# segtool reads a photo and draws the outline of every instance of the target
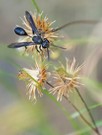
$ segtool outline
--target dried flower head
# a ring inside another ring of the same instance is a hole
[[[22,80],[26,81],[27,85],[27,90],[28,90],[27,94],[29,95],[29,101],[30,99],[32,100],[36,100],[34,101],[38,100],[36,98],[36,94],[37,92],[40,97],[43,95],[42,91],[42,87],[43,87],[45,82],[47,78],[47,75],[46,66],[42,65],[40,68],[37,64],[36,68],[32,69],[23,68],[19,73],[18,76],[19,79]]]
[[[60,100],[61,101],[63,96],[69,97],[67,96],[69,96],[69,92],[74,90],[74,89],[79,87],[81,84],[79,80],[80,78],[79,73],[82,67],[82,66],[77,67],[75,66],[76,62],[76,61],[74,58],[71,64],[67,61],[69,60],[66,60],[66,67],[64,67],[61,63],[61,67],[57,68],[56,71],[53,76],[54,76],[55,82],[53,86],[55,87],[51,89],[50,88],[50,93],[53,93],[53,95],[57,93],[57,100]]]
[[[40,32],[43,38],[47,38],[50,43],[54,41],[58,36],[51,30],[54,29],[50,26],[55,22],[53,21],[54,22],[49,22],[47,17],[43,17],[43,15],[41,12],[40,14],[34,13],[36,14],[31,14],[37,28],[39,32],[39,34]],[[28,22],[25,16],[24,15],[24,19],[22,19],[23,23],[25,27],[26,28],[24,28],[27,33],[30,37],[27,37],[29,36],[20,39],[19,42],[32,42],[32,38],[31,37],[35,36],[33,35],[31,27]],[[31,53],[35,50],[35,46],[31,45],[33,46],[29,46],[26,48],[26,52]],[[42,48],[44,52],[45,51],[47,50]]]

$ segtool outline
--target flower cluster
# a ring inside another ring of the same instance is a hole
[[[43,95],[42,90],[41,90],[45,83],[47,79],[47,70],[46,72],[47,66],[42,64],[42,65],[39,66],[37,63],[36,66],[33,70],[33,68],[31,69],[24,68],[19,72],[18,77],[20,80],[24,80],[25,81],[27,85],[27,89],[28,91],[27,93],[29,97],[29,99],[37,101],[36,100],[36,91],[40,97]]]
[[[80,82],[80,78],[79,73],[81,70],[81,68],[82,66],[77,67],[75,66],[76,62],[75,57],[72,62],[71,61],[71,65],[68,60],[66,60],[66,64],[65,68],[63,65],[59,65],[61,66],[55,69],[57,70],[55,70],[53,78],[55,79],[54,88],[53,88],[49,91],[54,94],[58,93],[57,94],[57,100],[61,100],[60,101],[62,100],[62,96],[68,97],[69,96],[69,92],[72,91],[77,88],[81,85],[83,84],[81,83]]]
[[[42,54],[44,55],[38,55],[36,59],[36,57],[33,57],[33,59],[35,63],[34,67],[30,69],[24,68],[19,72],[18,77],[21,80],[25,81],[27,89],[27,95],[28,95],[30,100],[32,100],[36,101],[37,99],[37,95],[41,97],[43,94],[43,90],[46,89],[46,85],[48,85],[51,87],[48,93],[57,94],[57,100],[61,101],[63,96],[69,97],[69,92],[72,91],[81,85],[79,73],[80,73],[81,69],[82,66],[76,67],[76,62],[75,57],[71,63],[66,59],[66,64],[65,66],[62,64],[57,67],[53,68],[54,69],[54,71],[49,71],[48,73],[48,68],[53,69],[51,68],[49,68],[51,65],[52,64],[48,64],[49,62],[49,60],[42,56],[45,56],[46,50],[48,48],[41,48],[41,50],[38,50],[39,49],[38,46],[40,45],[30,45],[25,48],[27,53],[33,54],[37,46],[38,53]],[[58,34],[57,34],[54,32],[52,26],[51,28],[52,23],[49,22],[47,17],[43,18],[43,15],[41,14],[33,14],[31,15],[34,23],[42,39],[46,39],[48,40],[50,45],[58,38]],[[32,26],[32,20],[29,21],[31,21],[30,23],[25,15],[24,18],[23,23],[25,27],[24,29],[29,36],[24,37],[18,41],[21,42],[32,42],[32,37],[36,34],[32,32],[31,24]],[[48,76],[53,83],[53,84],[48,82]],[[45,63],[46,60],[47,62],[48,63],[46,65]],[[50,76],[49,77],[49,72],[50,72]]]

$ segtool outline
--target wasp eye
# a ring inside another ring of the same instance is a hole
[[[26,36],[27,35],[26,31],[22,28],[20,27],[16,27],[14,30],[14,32],[18,35],[22,36]]]
[[[39,36],[33,36],[32,39],[33,40],[35,44],[42,44],[42,40],[43,41],[41,37]]]

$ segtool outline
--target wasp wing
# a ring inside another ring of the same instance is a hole
[[[12,43],[9,45],[7,46],[10,48],[17,48],[29,46],[31,45],[35,45],[34,42],[20,42],[18,43],[17,41],[16,43]]]
[[[31,15],[28,11],[25,11],[26,20],[27,20],[32,29],[32,33],[34,34],[35,32],[38,36],[39,34],[39,33],[33,19]]]

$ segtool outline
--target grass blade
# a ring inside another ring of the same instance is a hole
[[[42,13],[40,11],[40,9],[38,5],[35,0],[32,0],[32,2],[36,9],[38,13]]]

